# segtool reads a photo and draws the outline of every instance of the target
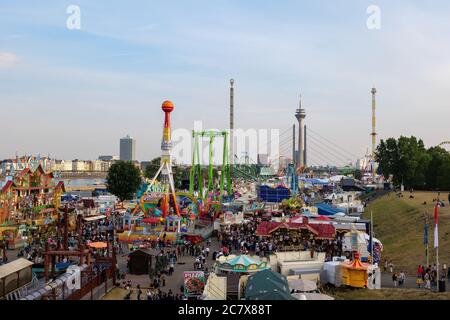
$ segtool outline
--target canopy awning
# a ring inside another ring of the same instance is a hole
[[[41,214],[51,213],[55,211],[55,209],[53,208],[48,208],[41,210],[40,213]]]
[[[89,222],[95,221],[103,219],[107,218],[106,217],[106,215],[99,215],[95,216],[92,216],[84,217],[83,220]]]
[[[33,265],[33,263],[24,258],[20,258],[13,261],[0,266],[0,279],[4,278],[12,274],[22,270]]]
[[[89,247],[96,249],[100,249],[107,248],[107,243],[105,242],[93,242],[89,244]]]

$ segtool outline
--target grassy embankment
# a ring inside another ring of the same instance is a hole
[[[414,192],[414,199],[409,199],[409,192],[404,192],[404,198],[398,198],[393,192],[376,200],[367,206],[364,217],[370,219],[370,212],[373,211],[375,237],[382,241],[384,248],[382,255],[382,262],[385,258],[392,261],[397,272],[403,269],[410,275],[415,275],[418,264],[426,264],[425,253],[425,246],[423,245],[424,233],[424,217],[426,212],[428,212],[429,220],[429,260],[431,265],[436,262],[436,253],[433,247],[434,231],[434,205],[432,200],[437,197],[437,193],[433,192]],[[450,266],[450,207],[447,200],[448,192],[441,192],[441,199],[444,200],[446,207],[440,208],[439,215],[439,258],[440,264],[446,263]],[[425,200],[428,205],[423,205]]]
[[[357,289],[341,289],[337,290],[330,290],[325,292],[332,296],[337,300],[450,300],[450,292],[441,293],[437,293],[426,290],[404,289],[383,289],[379,290]]]

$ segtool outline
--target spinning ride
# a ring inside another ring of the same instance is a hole
[[[160,204],[161,212],[161,216],[164,220],[167,216],[172,215],[177,216],[178,224],[178,232],[180,231],[181,223],[180,211],[177,202],[172,170],[172,160],[171,156],[172,144],[171,138],[170,115],[174,108],[172,101],[164,101],[162,105],[162,109],[165,115],[161,148],[162,153],[161,158],[161,164],[157,172],[148,187],[149,191],[154,186],[157,178],[161,177],[158,185],[160,189],[161,200]],[[151,205],[156,199],[153,192],[145,192],[141,198],[141,204],[140,202],[141,209],[145,212],[146,203]],[[152,212],[159,214],[158,210],[155,206]],[[174,211],[171,211],[171,206]]]

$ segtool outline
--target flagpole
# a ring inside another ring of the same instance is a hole
[[[435,239],[436,259],[436,276],[437,292],[439,292],[439,250],[438,227],[438,223],[439,207],[439,203],[437,203],[435,209]]]
[[[439,280],[440,282],[439,277],[439,252],[438,248],[440,247],[437,247],[436,250],[436,276],[437,280],[436,278],[437,283],[436,281],[437,287],[437,292],[439,292]]]
[[[372,267],[374,264],[374,260],[373,249],[374,245],[373,236],[373,211],[371,211],[371,257]]]
[[[429,248],[428,233],[429,223],[428,223],[429,221],[428,216],[429,218],[428,212],[427,210],[426,214],[426,218],[427,232],[427,240],[426,257],[426,268],[428,268],[429,264]]]
[[[437,292],[439,292],[439,244],[438,244],[439,242],[437,238],[436,255],[436,274]],[[436,229],[436,235],[438,239],[438,224],[437,222],[435,227]]]

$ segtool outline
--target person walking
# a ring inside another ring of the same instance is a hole
[[[443,274],[445,278],[447,274],[447,267],[446,263],[444,263],[442,269],[442,276]]]
[[[406,278],[406,276],[403,270],[402,270],[399,275],[399,286],[403,286],[405,282]]]
[[[430,277],[429,273],[425,273],[424,279],[425,283],[425,289],[427,289],[431,290],[431,284]]]
[[[390,273],[393,273],[393,268],[394,266],[391,260],[389,263],[389,267]]]
[[[387,259],[385,259],[384,266],[384,272],[386,272],[388,267],[388,263]]]
[[[137,296],[137,300],[141,300],[142,291],[139,284],[137,286],[138,291]]]
[[[418,278],[419,276],[422,277],[423,269],[422,265],[419,265],[417,273]]]
[[[448,268],[447,272],[447,276],[449,283],[450,281],[450,268]]]
[[[398,284],[398,278],[396,273],[395,272],[392,276],[392,279],[394,288],[396,288]]]
[[[422,284],[423,284],[423,282],[422,275],[419,276],[418,274],[416,281],[416,283],[418,287],[418,289],[420,289]]]

